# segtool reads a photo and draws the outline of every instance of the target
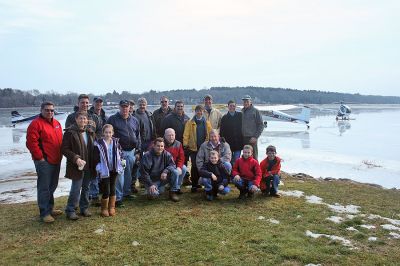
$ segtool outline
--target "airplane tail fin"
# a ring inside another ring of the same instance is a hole
[[[309,123],[311,110],[309,107],[305,106],[302,109],[301,113],[297,116],[297,119],[301,120],[305,122],[307,124]]]

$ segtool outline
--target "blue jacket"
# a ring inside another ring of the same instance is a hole
[[[139,151],[141,146],[140,131],[139,121],[133,116],[129,115],[127,119],[124,119],[118,111],[117,113],[109,117],[107,123],[112,125],[114,129],[114,137],[119,138],[119,142],[123,150],[128,151],[134,150],[132,149],[137,149],[137,153]]]

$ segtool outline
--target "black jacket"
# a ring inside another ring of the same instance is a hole
[[[164,118],[172,112],[172,109],[168,106],[167,112],[165,114],[163,111],[161,107],[153,112],[153,115],[152,115],[156,132],[157,137],[162,137],[164,136],[164,132],[162,129],[161,125]]]
[[[243,145],[242,124],[242,113],[240,112],[235,112],[234,116],[232,116],[228,113],[223,116],[221,120],[220,136],[224,138],[226,142],[230,145],[231,151],[238,151],[243,149]]]
[[[179,142],[183,143],[183,135],[185,127],[186,122],[191,119],[185,114],[181,116],[177,115],[177,113],[176,112],[172,112],[172,113],[166,116],[163,120],[161,126],[162,132],[165,132],[165,129],[170,128],[174,129],[176,134],[176,140],[181,141]]]

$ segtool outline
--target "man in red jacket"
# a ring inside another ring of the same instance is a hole
[[[232,170],[233,182],[240,192],[239,199],[245,199],[246,194],[248,198],[252,198],[255,192],[259,191],[259,187],[261,178],[261,170],[257,160],[253,158],[252,154],[253,152],[253,147],[250,145],[245,145],[243,149],[243,153],[242,157],[237,160],[234,165]]]
[[[45,102],[41,104],[41,112],[39,116],[31,122],[27,130],[26,145],[32,156],[35,166],[38,178],[37,181],[37,199],[40,212],[40,216],[43,222],[48,223],[54,222],[54,216],[62,214],[62,210],[54,210],[54,193],[58,185],[60,167],[62,156],[61,152],[62,136],[62,128],[59,122],[54,117],[54,104],[51,102]]]
[[[260,163],[262,174],[262,179],[260,188],[265,196],[269,196],[268,195],[280,198],[282,196],[278,192],[278,186],[280,182],[280,176],[281,160],[276,154],[276,146],[269,145],[266,150],[267,157]]]
[[[187,167],[184,165],[185,161],[185,156],[182,143],[175,139],[176,135],[175,130],[171,128],[167,128],[165,131],[164,137],[165,143],[165,150],[172,154],[176,167],[172,173],[178,176],[177,181],[178,179],[178,183],[177,186],[179,187],[177,190],[177,194],[181,194],[180,187],[182,186],[183,179],[185,176],[187,171]]]

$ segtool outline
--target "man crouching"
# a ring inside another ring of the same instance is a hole
[[[179,197],[178,197],[176,192],[180,190],[179,180],[179,176],[177,175],[175,170],[176,168],[172,155],[168,152],[164,150],[164,138],[156,138],[152,149],[144,154],[141,162],[140,175],[140,181],[145,185],[147,193],[149,199],[153,199],[157,197],[164,192],[165,186],[168,182],[170,186],[170,191],[169,196],[171,200],[175,202],[179,201]]]

